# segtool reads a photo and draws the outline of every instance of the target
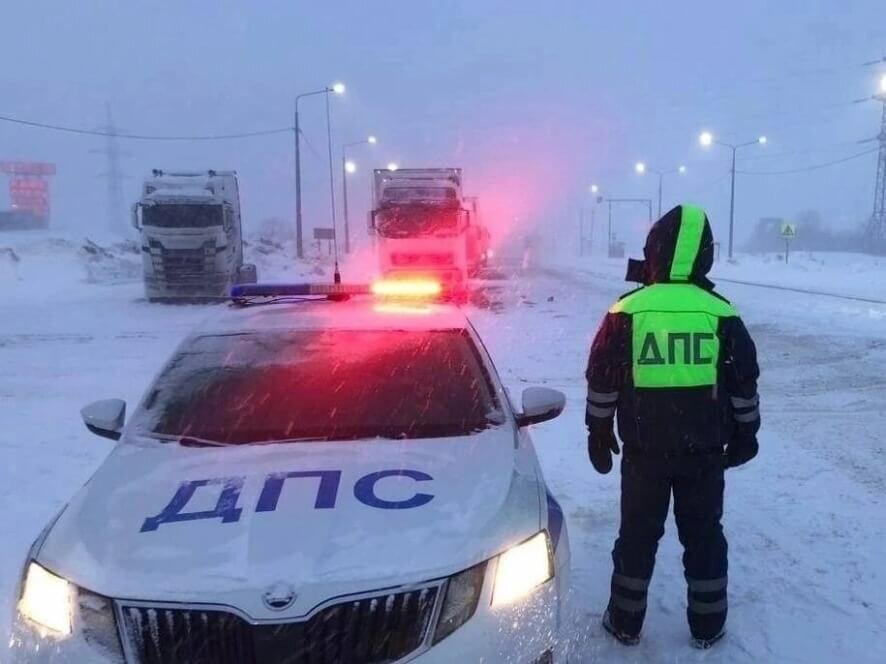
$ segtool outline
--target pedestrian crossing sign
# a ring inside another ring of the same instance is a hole
[[[785,239],[793,239],[796,235],[796,224],[784,222],[781,225],[781,236]]]

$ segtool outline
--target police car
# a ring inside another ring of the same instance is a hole
[[[22,574],[10,644],[12,661],[195,663],[555,662],[564,656],[561,637],[570,553],[562,511],[545,484],[527,426],[554,418],[564,409],[564,395],[544,387],[526,388],[519,408],[512,404],[476,331],[457,307],[391,297],[434,293],[434,287],[380,283],[369,298],[361,288],[253,285],[235,288],[235,303],[187,338],[162,370],[124,426],[125,404],[119,400],[98,401],[82,409],[85,425],[98,436],[119,440],[101,467],[34,543]]]

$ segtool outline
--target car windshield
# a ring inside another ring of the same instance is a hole
[[[201,336],[189,341],[169,363],[148,394],[136,418],[136,430],[163,439],[188,439],[193,444],[209,443],[238,444],[379,438],[405,439],[468,435],[497,423],[498,406],[490,380],[471,338],[462,330],[420,331],[377,331],[313,330]]]
[[[222,209],[220,205],[193,204],[159,204],[145,206],[142,213],[144,225],[168,228],[209,227],[222,225]]]

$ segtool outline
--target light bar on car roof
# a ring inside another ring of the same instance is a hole
[[[281,284],[241,284],[232,286],[230,294],[232,298],[269,297],[327,296],[341,296],[370,294],[370,287],[364,284],[294,283],[285,283]]]
[[[325,296],[331,299],[340,298],[356,295],[372,295],[379,299],[392,300],[432,300],[442,295],[442,285],[437,281],[425,278],[381,279],[370,284],[312,283],[255,284],[242,284],[232,286],[230,295],[232,299],[237,300],[252,298],[275,298]]]

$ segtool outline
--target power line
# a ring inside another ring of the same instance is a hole
[[[878,151],[879,147],[860,152],[840,159],[800,168],[771,171],[736,171],[736,173],[747,175],[776,175],[798,173],[812,171],[843,163],[853,160]]]
[[[113,137],[120,139],[168,141],[205,141],[234,139],[264,136],[293,131],[293,127],[276,128],[251,132],[211,135],[153,135],[118,133],[113,133],[103,130],[93,130],[43,123],[0,115],[0,121],[44,129],[83,135]]]

